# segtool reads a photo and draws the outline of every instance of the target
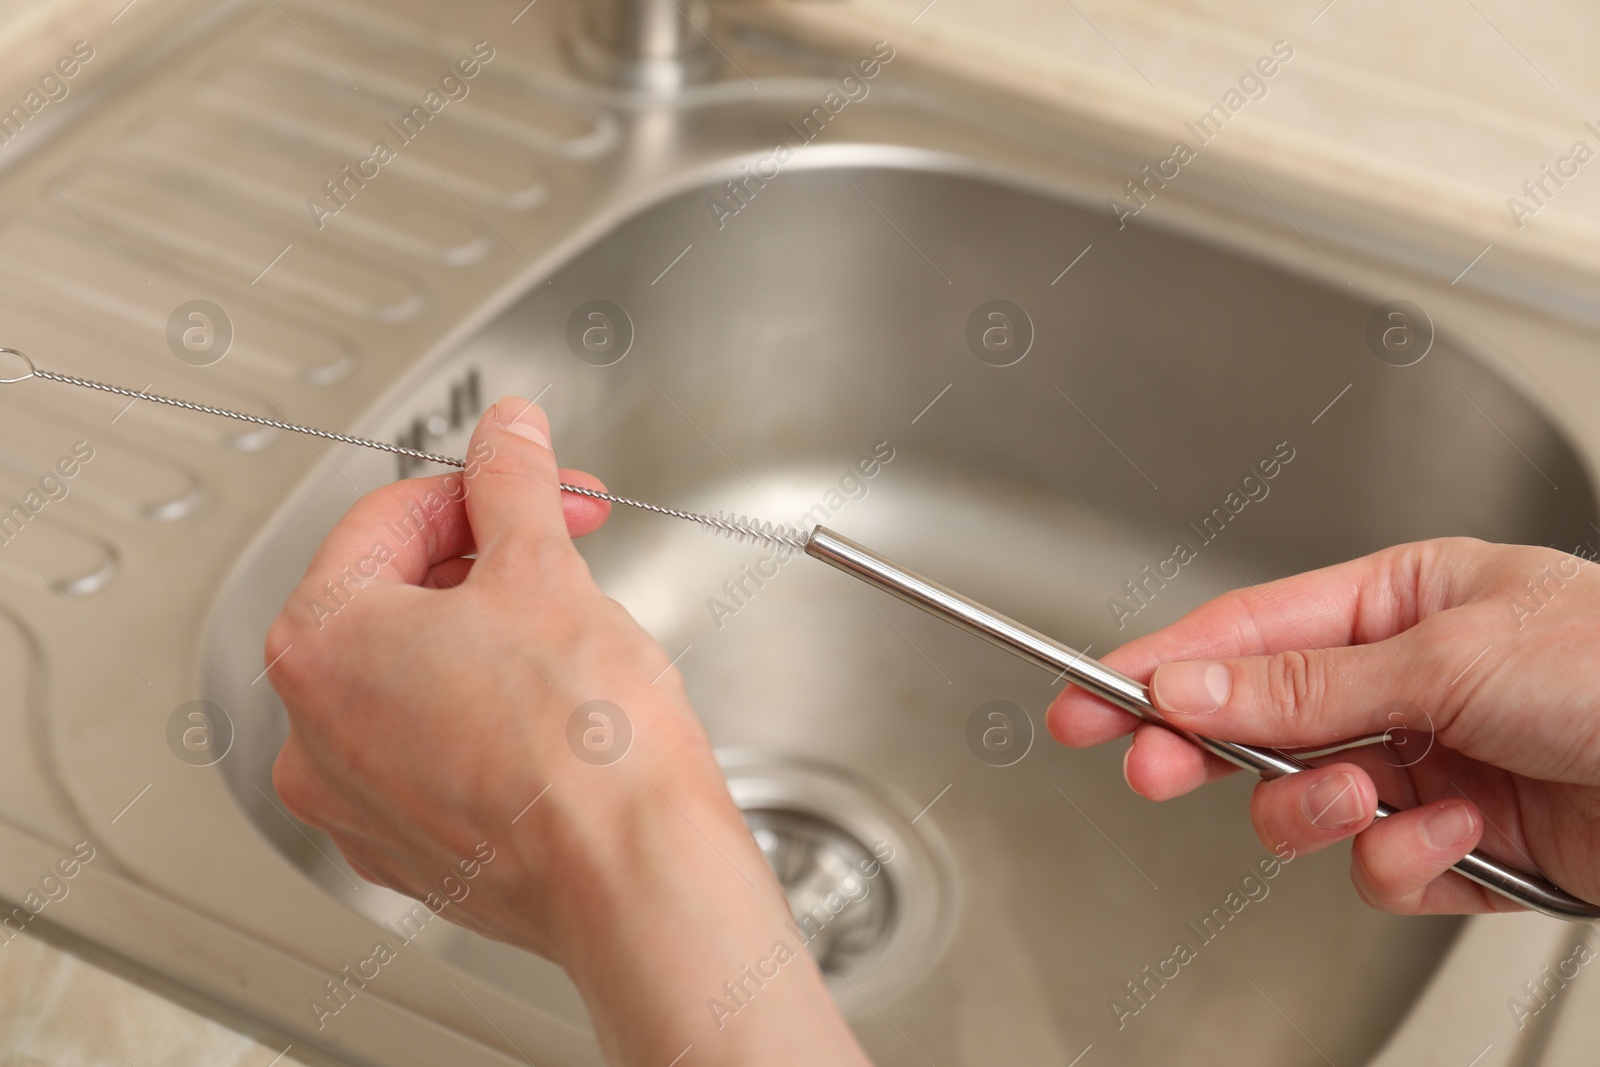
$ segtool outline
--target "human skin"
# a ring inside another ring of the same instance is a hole
[[[1398,546],[1360,559],[1219,597],[1156,633],[1127,644],[1105,658],[1106,664],[1151,685],[1153,702],[1175,726],[1219,739],[1280,748],[1316,750],[1388,731],[1392,743],[1348,750],[1309,771],[1255,786],[1250,814],[1261,840],[1309,852],[1352,837],[1351,877],[1362,898],[1375,907],[1398,913],[1467,913],[1515,909],[1514,903],[1447,871],[1482,841],[1484,851],[1510,865],[1540,872],[1574,895],[1600,902],[1600,578],[1596,565],[1555,550],[1451,538]],[[1124,765],[1129,786],[1150,799],[1167,800],[1235,770],[1159,725],[1144,724],[1075,687],[1057,696],[1046,717],[1051,734],[1070,747],[1097,745],[1133,732]],[[1379,795],[1404,812],[1374,821]]]
[[[542,412],[508,398],[476,427],[470,455],[492,454],[468,479],[464,502],[447,502],[335,616],[319,618],[307,605],[444,479],[402,481],[363,498],[330,535],[267,636],[268,673],[290,712],[291,732],[274,768],[274,784],[292,812],[327,832],[362,877],[423,899],[486,841],[496,852],[444,917],[562,964],[583,995],[610,1063],[660,1067],[692,1048],[694,1064],[867,1064],[809,956],[789,937],[787,904],[727,792],[705,736],[665,652],[595,586],[571,541],[605,521],[605,504],[558,492],[557,480],[598,487],[586,474],[557,470]],[[1485,849],[1592,900],[1600,894],[1600,708],[1592,656],[1600,626],[1600,583],[1594,567],[1549,550],[1449,540],[1418,543],[1217,599],[1170,627],[1114,651],[1105,662],[1152,685],[1155,702],[1176,725],[1215,737],[1287,748],[1319,748],[1395,728],[1390,707],[1414,707],[1399,724],[1435,731],[1405,739],[1426,749],[1355,749],[1314,770],[1256,786],[1251,813],[1263,841],[1305,853],[1353,836],[1352,875],[1371,904],[1397,912],[1506,910],[1508,902],[1446,872],[1490,830]],[[1067,745],[1101,744],[1135,731],[1125,764],[1129,784],[1154,800],[1178,795],[1232,770],[1173,734],[1070,688],[1049,709],[1050,731]],[[581,761],[567,744],[568,717],[594,698],[620,705],[634,725],[632,748],[609,766]],[[720,1026],[705,1003],[786,939],[799,953]],[[1373,822],[1378,794],[1410,811]]]
[[[589,475],[557,468],[545,415],[527,401],[507,397],[476,426],[469,455],[486,456],[461,483],[459,475],[401,481],[363,497],[331,532],[266,637],[269,676],[289,712],[290,733],[273,769],[274,786],[291,813],[328,834],[362,877],[419,899],[462,883],[463,867],[486,841],[495,858],[475,867],[467,895],[440,912],[450,921],[549,958],[566,968],[585,1000],[610,1063],[664,1067],[693,1045],[692,1064],[864,1064],[868,1061],[840,1015],[809,953],[788,930],[788,904],[732,801],[703,730],[664,651],[594,583],[572,540],[602,525],[608,505],[558,491],[558,480],[600,489]],[[568,722],[577,706],[600,698],[623,708],[634,734],[625,755],[606,766],[583,761],[568,743]],[[332,616],[310,608],[342,575],[415,510],[420,503],[427,524]],[[730,1016],[717,1019],[707,1006],[782,941],[796,953]]]

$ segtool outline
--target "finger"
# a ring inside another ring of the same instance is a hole
[[[1418,622],[1418,577],[1437,550],[1435,542],[1400,546],[1338,565],[1231,592],[1204,604],[1173,625],[1124,645],[1103,659],[1104,664],[1147,684],[1160,664],[1178,660],[1204,660],[1268,654],[1283,650],[1371,643],[1399,634]],[[1082,689],[1070,686],[1054,700],[1046,718],[1051,734],[1074,748],[1097,744],[1129,732],[1137,720]]]
[[[561,493],[562,507],[568,531],[572,538],[583,537],[600,528],[608,518],[611,510],[611,504],[606,501],[571,493]],[[598,479],[586,472],[564,468],[559,471],[559,479],[563,483],[604,492],[606,486]]]
[[[570,536],[574,538],[585,536],[601,527],[609,516],[611,506],[609,502],[577,494],[562,493],[563,516]],[[448,589],[465,582],[475,560],[460,557],[435,564],[421,583],[425,588]],[[562,468],[559,473],[561,483],[604,491],[605,487],[601,481],[585,472]]]
[[[1436,542],[1422,542],[1397,546],[1357,559],[1224,594],[1202,606],[1169,627],[1131,643],[1144,676],[1166,661],[1260,655],[1287,649],[1367,644],[1388,639],[1409,629],[1440,607],[1418,596],[1422,576],[1441,550]]]
[[[1061,744],[1076,748],[1092,747],[1131,733],[1138,727],[1140,720],[1135,716],[1112,705],[1075,685],[1069,685],[1051,701],[1046,714],[1047,731]],[[1107,666],[1121,670],[1124,657],[1119,659],[1120,648],[1101,661]]]
[[[474,537],[461,501],[468,493],[463,473],[455,472],[443,475],[399,481],[366,494],[341,518],[315,554],[301,584],[316,595],[325,580],[339,586],[359,586],[371,581],[418,584],[436,562],[474,552]]]
[[[1502,810],[1510,821],[1517,821],[1515,795],[1501,795],[1507,777],[1504,773],[1443,746],[1430,734],[1411,737],[1403,746],[1392,745],[1391,741],[1377,742],[1343,750],[1331,758],[1354,764],[1366,772],[1377,788],[1379,797],[1399,808],[1412,808],[1425,801],[1450,796],[1467,797],[1459,790],[1471,788],[1473,802],[1492,820],[1498,821]]]
[[[497,401],[480,419],[472,435],[467,457],[470,487],[465,504],[478,545],[479,563],[490,568],[531,558],[545,551],[561,554],[574,552],[565,519],[563,495],[558,488],[560,475],[551,446],[548,421],[543,411],[530,401],[512,396]]]
[[[1165,718],[1181,728],[1215,738],[1280,748],[1312,748],[1341,744],[1390,730],[1393,723],[1380,714],[1385,707],[1415,707],[1429,727],[1445,735],[1463,704],[1440,697],[1451,692],[1449,680],[1470,641],[1462,627],[1431,619],[1396,637],[1369,645],[1284,651],[1265,656],[1163,663],[1155,672],[1150,685],[1151,699]]]
[[[1237,772],[1238,768],[1200,749],[1162,726],[1146,724],[1138,727],[1123,761],[1124,776],[1131,788],[1149,799],[1160,801],[1179,796],[1210,782]]]
[[[1260,840],[1270,845],[1286,841],[1299,853],[1312,853],[1358,834],[1374,820],[1378,798],[1375,785],[1362,769],[1349,763],[1338,763],[1259,783],[1251,796],[1251,818]]]
[[[1449,873],[1449,869],[1477,845],[1483,833],[1483,817],[1471,803],[1450,798],[1392,815],[1379,821],[1355,838],[1352,848],[1352,880],[1361,898],[1374,907],[1399,914],[1464,913],[1516,910],[1516,905],[1458,876]]]
[[[470,573],[474,560],[458,557],[453,559],[443,561],[433,566],[420,584],[425,588],[438,589],[451,589],[465,581]]]

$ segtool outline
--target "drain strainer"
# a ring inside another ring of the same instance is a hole
[[[887,797],[832,767],[766,752],[724,749],[718,752],[731,792],[787,896],[793,918],[789,932],[811,952],[831,984],[865,993],[870,998],[891,997],[914,986],[942,954],[952,929],[955,910],[953,870],[942,841],[927,823],[914,827],[911,803]],[[861,997],[841,996],[847,1011],[861,1004]]]
[[[790,904],[796,935],[804,941],[826,975],[846,973],[856,961],[871,954],[886,938],[895,923],[894,885],[880,857],[835,825],[809,814],[785,810],[759,809],[744,811],[746,822],[782,885]]]

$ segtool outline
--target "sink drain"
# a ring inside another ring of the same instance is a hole
[[[838,995],[851,986],[871,998],[890,997],[915,985],[942,954],[951,932],[955,910],[953,871],[942,842],[930,828],[913,826],[911,804],[889,798],[829,766],[748,749],[718,752],[732,794],[788,898],[792,915],[791,933],[809,949]],[[860,996],[839,997],[848,1011],[862,1006]]]
[[[880,945],[893,927],[895,912],[893,882],[886,873],[882,858],[837,826],[809,814],[783,810],[759,809],[744,811],[746,821],[786,893],[799,937],[803,938],[825,975],[841,974]]]

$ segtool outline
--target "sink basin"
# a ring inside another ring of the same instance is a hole
[[[565,40],[582,0],[469,10],[422,0],[162,0],[121,18],[74,96],[0,165],[2,339],[58,372],[461,455],[474,415],[499,394],[543,395],[563,459],[646,501],[828,526],[1069,643],[1100,655],[1220,592],[1414,538],[1450,533],[1572,547],[1594,535],[1600,309],[1540,251],[1430,221],[1386,188],[1307,184],[1305,145],[1229,134],[1124,229],[1104,202],[1171,141],[1147,85],[1049,104],[943,63],[926,22],[892,31],[898,56],[826,123],[817,110],[874,44],[864,5],[725,4],[707,29],[727,69],[666,99],[605,89],[574,69]],[[1509,991],[1571,955],[1572,929],[1539,916],[1405,920],[1370,913],[1353,897],[1343,849],[1284,862],[1252,837],[1242,778],[1158,806],[1121,783],[1118,750],[1063,751],[1042,730],[1056,679],[802,557],[784,560],[662,517],[621,510],[582,546],[597,579],[677,657],[739,803],[852,1023],[879,1064],[1131,1063],[1527,1067],[1540,1048],[1582,1047],[1596,1000],[1579,986],[1523,1031],[1502,1006]],[[0,748],[0,898],[18,906],[80,841],[97,855],[29,929],[204,1010],[292,1059],[405,1067],[592,1067],[603,1062],[581,1002],[553,964],[434,922],[329,1018],[328,985],[411,922],[413,904],[356,878],[327,841],[283,812],[268,777],[285,719],[261,671],[264,631],[327,530],[362,492],[415,472],[386,456],[40,381],[0,395],[0,478],[14,503],[80,438],[96,460],[7,547],[0,573],[0,728],[19,743]],[[495,49],[471,87],[329,220],[305,206],[482,40]],[[172,338],[197,300],[224,313],[233,347],[203,367]],[[235,729],[218,759],[189,747],[197,700],[210,700]],[[829,896],[870,856],[882,871],[835,912]],[[809,138],[774,170],[776,142]]]
[[[1570,547],[1588,539],[1597,508],[1579,455],[1529,403],[1443,326],[1418,363],[1380,359],[1367,340],[1377,300],[1153,225],[1122,228],[1100,208],[987,171],[962,158],[860,144],[791,164],[721,226],[708,205],[737,162],[619,221],[501,309],[365,421],[385,434],[404,434],[411,411],[449,388],[543,396],[563,463],[595,472],[616,492],[668,505],[827,525],[1054,636],[1100,655],[1217,594],[1408,540],[1449,534]],[[678,661],[740,801],[798,900],[850,848],[890,847],[883,888],[825,957],[838,999],[877,1064],[1069,1063],[1090,1045],[1111,1047],[1118,1062],[1292,1065],[1368,1063],[1394,1032],[1456,938],[1459,920],[1394,918],[1367,910],[1347,883],[1347,849],[1277,863],[1250,830],[1242,778],[1157,806],[1132,795],[1120,779],[1120,747],[1068,752],[1044,735],[1043,712],[1057,685],[1049,675],[801,557],[786,561],[658,516],[622,510],[581,546],[601,587],[628,607]],[[249,681],[266,623],[353,492],[325,468],[275,517],[219,596],[206,659],[207,696],[230,710],[239,735],[220,771],[260,834],[337,901],[375,921],[394,920],[410,903],[357,881],[327,842],[286,818],[271,798],[270,767],[286,727],[275,697]],[[416,945],[507,997],[582,1028],[582,1007],[560,972],[543,961],[437,923]],[[399,474],[390,458],[363,454],[340,464],[353,483],[370,486]],[[460,453],[466,428],[443,428],[432,444]]]

